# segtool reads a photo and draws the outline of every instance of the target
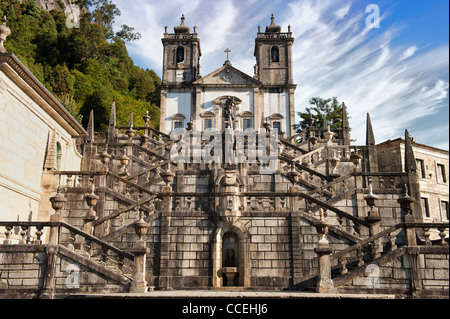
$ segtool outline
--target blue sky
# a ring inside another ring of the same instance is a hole
[[[293,50],[294,79],[297,85],[295,99],[296,111],[302,111],[309,106],[308,99],[314,96],[325,98],[336,96],[338,100],[346,103],[350,114],[350,124],[356,145],[365,143],[365,126],[366,114],[370,113],[377,143],[404,136],[405,128],[421,143],[448,150],[449,146],[449,0],[297,0],[165,0],[115,0],[122,14],[117,20],[118,25],[124,23],[134,27],[142,36],[141,40],[126,44],[129,52],[136,64],[144,68],[153,69],[161,77],[162,61],[162,37],[166,25],[171,33],[174,26],[179,25],[181,14],[185,14],[187,26],[197,26],[202,49],[201,74],[205,76],[221,66],[226,58],[225,49],[230,47],[230,60],[233,66],[252,76],[255,62],[253,51],[258,25],[263,29],[270,24],[270,15],[274,14],[276,24],[281,25],[284,32],[290,24],[295,40]],[[380,10],[379,28],[367,28],[366,20],[372,17],[373,11],[366,12],[366,7],[373,4]]]

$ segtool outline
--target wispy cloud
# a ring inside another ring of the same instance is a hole
[[[414,55],[414,54],[417,50],[418,49],[415,45],[410,47],[409,47],[403,54],[400,59],[403,60],[408,58]]]
[[[201,60],[203,76],[221,66],[226,57],[223,52],[228,46],[232,51],[230,59],[234,66],[252,76],[255,60],[253,56],[254,42],[258,25],[264,29],[270,22],[270,14],[274,13],[278,24],[286,31],[289,24],[296,39],[293,48],[294,79],[298,85],[295,98],[297,111],[304,110],[310,97],[317,96],[325,98],[336,96],[348,105],[353,136],[358,144],[364,143],[366,112],[370,113],[377,142],[402,136],[405,128],[417,131],[416,138],[420,144],[421,139],[430,140],[419,119],[441,114],[442,110],[448,107],[448,92],[449,88],[448,71],[449,63],[448,44],[437,48],[428,47],[424,48],[413,42],[400,46],[395,44],[395,39],[407,30],[408,26],[401,21],[394,25],[387,24],[384,19],[393,12],[382,10],[380,29],[368,29],[365,24],[367,14],[359,1],[311,0],[283,1],[256,0],[248,1],[226,0],[215,1],[203,0],[190,1],[166,0],[163,5],[158,1],[133,0],[132,5],[126,0],[117,0],[124,22],[133,26],[143,35],[141,41],[127,45],[131,53],[160,75],[162,66],[162,46],[160,40],[167,24],[171,30],[178,23],[182,12],[186,17],[186,23],[191,27],[197,25],[203,54]],[[435,138],[433,143],[448,147],[448,123],[440,142]]]

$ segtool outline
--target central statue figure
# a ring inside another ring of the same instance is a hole
[[[228,98],[224,104],[223,111],[223,115],[225,126],[225,128],[229,128],[232,127],[232,124],[234,120],[234,112],[235,104],[233,100],[229,98]]]

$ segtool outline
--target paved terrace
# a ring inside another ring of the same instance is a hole
[[[299,299],[395,299],[395,295],[389,294],[320,294],[312,292],[296,292],[274,291],[223,290],[168,290],[164,291],[153,291],[145,293],[126,293],[104,294],[75,294],[70,297],[72,299],[240,299]]]

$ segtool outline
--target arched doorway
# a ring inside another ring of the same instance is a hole
[[[239,271],[235,274],[231,280],[229,274],[228,277],[224,269],[232,269],[234,268],[239,269],[239,239],[237,235],[232,231],[228,231],[223,235],[222,242],[222,278],[224,286],[239,286]]]
[[[223,270],[227,267],[236,267],[236,273],[231,286],[242,286],[246,287],[250,286],[249,263],[249,235],[244,224],[238,221],[232,225],[223,225],[216,230],[213,237],[213,277],[212,282],[214,288],[229,286],[230,283],[225,278]],[[230,250],[233,250],[232,254]]]

